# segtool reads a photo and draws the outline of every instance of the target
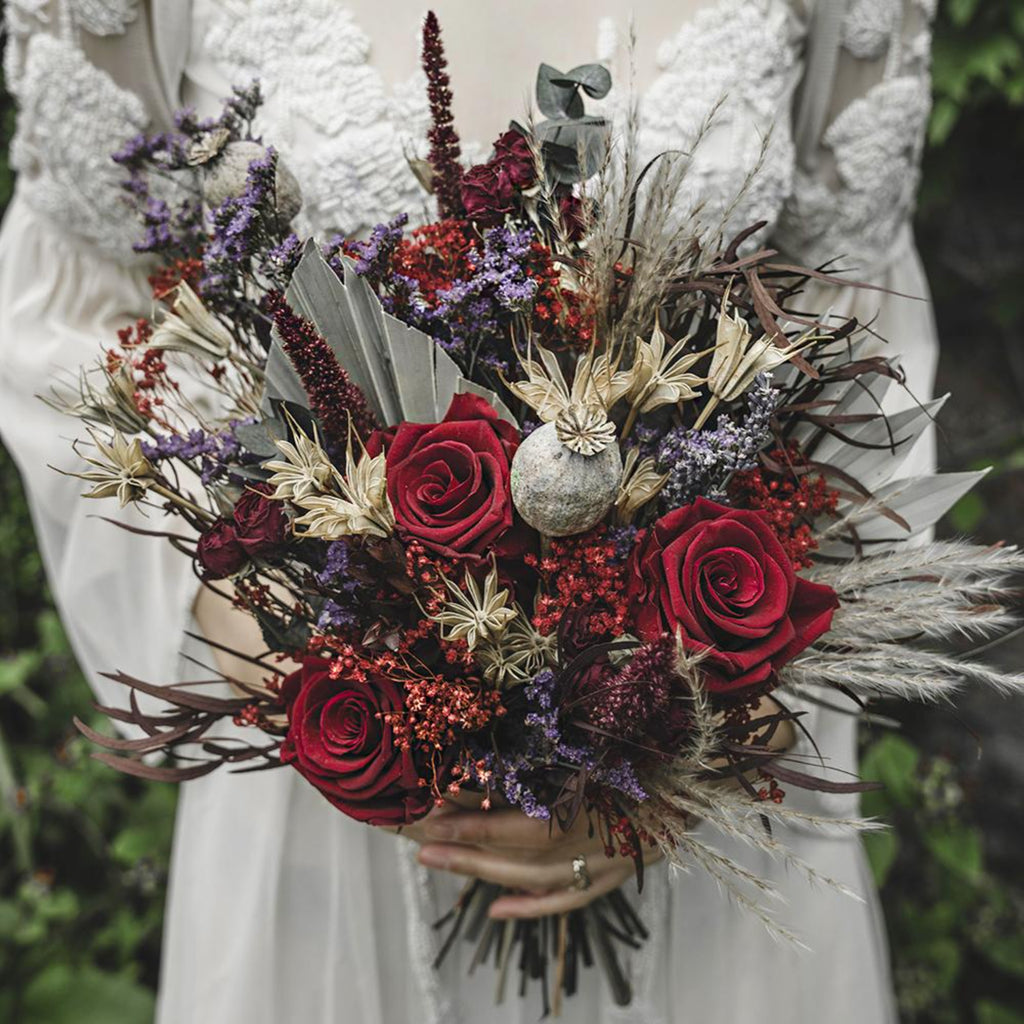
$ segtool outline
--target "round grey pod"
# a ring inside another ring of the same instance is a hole
[[[623,465],[618,445],[613,443],[596,455],[586,456],[571,451],[558,440],[555,423],[547,423],[538,428],[525,439],[514,456],[511,468],[511,490],[515,507],[526,522],[544,535],[558,537],[582,533],[594,526],[603,518],[616,498],[623,471]]]
[[[245,191],[249,166],[252,161],[264,157],[267,151],[258,143],[243,140],[229,143],[212,161],[203,167],[202,181],[203,195],[208,207],[220,206],[226,199],[240,197]],[[291,221],[299,211],[302,205],[301,191],[297,180],[278,155],[275,180],[277,213],[284,221]]]

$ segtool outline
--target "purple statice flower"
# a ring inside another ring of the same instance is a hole
[[[346,540],[342,539],[327,544],[323,567],[315,574],[315,581],[331,594],[323,604],[317,624],[320,630],[338,629],[357,625],[359,620],[356,607],[356,601],[360,586],[359,582],[349,574],[351,559],[351,550]]]
[[[324,248],[324,256],[339,277],[343,275],[343,258],[347,249],[354,261],[353,268],[358,275],[366,278],[377,293],[386,312],[434,337],[445,334],[445,326],[428,306],[421,293],[418,281],[394,270],[394,256],[403,237],[408,218],[407,214],[401,214],[389,223],[376,225],[368,240],[348,242],[341,236],[333,237]]]
[[[628,560],[635,544],[639,529],[632,524],[619,527],[612,526],[608,532],[609,539],[613,542],[616,559],[623,563]]]
[[[235,432],[240,425],[253,423],[254,419],[233,420],[220,432],[208,432],[195,427],[186,434],[157,435],[152,442],[142,441],[142,450],[151,463],[169,459],[198,463],[201,480],[205,486],[222,479],[237,484],[243,479],[233,471],[236,467],[258,463],[261,457],[244,452]]]
[[[439,341],[450,353],[471,365],[478,361],[491,369],[511,369],[498,344],[504,336],[504,327],[513,315],[529,313],[537,291],[537,282],[527,274],[533,234],[529,229],[517,230],[498,226],[485,233],[482,253],[477,251],[473,261],[478,268],[471,278],[455,282],[450,288],[438,293],[438,318],[448,325],[448,337]]]
[[[401,214],[390,222],[374,226],[368,240],[352,242],[350,246],[355,263],[355,271],[358,275],[366,278],[375,289],[381,287],[392,275],[392,263],[395,252],[403,237],[408,218],[408,214]]]
[[[327,599],[322,606],[317,622],[317,628],[323,631],[337,630],[357,625],[359,620],[357,614],[353,609],[344,607],[331,599]]]
[[[614,761],[581,740],[574,741],[566,735],[561,722],[555,693],[556,677],[552,670],[544,669],[522,688],[530,709],[523,718],[524,733],[522,749],[499,757],[491,751],[480,751],[478,761],[484,770],[466,768],[480,782],[487,772],[510,805],[519,807],[528,816],[545,819],[550,818],[550,810],[537,791],[545,767],[554,766],[585,769],[591,780],[620,792],[630,799],[640,801],[648,798],[630,763],[624,759]]]
[[[757,376],[747,396],[748,412],[738,424],[725,415],[719,416],[714,429],[695,430],[684,427],[675,428],[665,436],[658,449],[657,462],[659,471],[670,475],[660,494],[661,507],[667,509],[677,508],[690,503],[700,496],[719,500],[732,473],[756,467],[758,454],[770,440],[770,422],[777,403],[777,390],[772,386],[770,373],[762,373]]]
[[[261,259],[260,270],[263,275],[283,286],[290,278],[301,257],[303,245],[296,233],[290,233],[278,244],[269,249]]]
[[[220,117],[213,123],[199,126],[200,132],[212,127],[226,128],[234,140],[251,136],[253,122],[257,113],[263,102],[263,96],[259,79],[253,79],[247,86],[232,86],[232,96],[225,101]]]
[[[241,195],[230,197],[210,212],[210,238],[203,255],[202,295],[208,300],[212,297],[228,301],[235,292],[241,290],[237,282],[248,273],[253,260],[260,257],[274,237],[277,222],[276,205],[276,176],[277,152],[269,146],[262,155],[249,164],[245,188]]]

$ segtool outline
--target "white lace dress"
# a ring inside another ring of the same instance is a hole
[[[73,428],[36,399],[54,377],[90,360],[115,329],[149,308],[143,272],[127,257],[135,228],[122,207],[108,154],[147,122],[164,125],[181,94],[208,109],[229,83],[260,74],[268,97],[262,124],[300,179],[306,199],[303,229],[359,229],[423,204],[402,154],[422,136],[426,115],[417,75],[399,89],[387,88],[373,67],[370,41],[336,0],[196,0],[16,0],[8,0],[7,81],[21,107],[12,156],[21,176],[0,237],[0,432],[23,472],[52,589],[81,663],[103,699],[113,698],[98,673],[115,667],[154,681],[189,674],[181,655],[195,587],[189,566],[167,546],[111,528],[78,496],[80,485],[46,467],[71,463],[66,441]],[[535,998],[494,1007],[490,971],[466,978],[462,949],[434,974],[432,922],[458,889],[455,881],[416,868],[409,843],[352,822],[336,812],[295,773],[283,770],[256,776],[215,775],[182,787],[166,925],[159,1024],[389,1024],[406,1021],[531,1022],[540,1014]],[[760,157],[763,133],[772,128],[762,168],[731,220],[738,228],[763,218],[784,250],[810,264],[841,255],[859,278],[927,299],[909,227],[928,101],[928,21],[934,0],[819,0],[813,10],[779,0],[710,0],[660,48],[658,72],[640,102],[645,145],[651,152],[685,145],[715,102],[725,97],[714,131],[702,146],[690,201],[723,211]],[[789,901],[778,912],[811,949],[802,951],[775,943],[701,875],[652,870],[639,906],[653,938],[629,965],[637,995],[629,1010],[614,1009],[596,974],[563,1011],[567,1022],[741,1022],[761,1018],[804,1024],[873,1024],[895,1020],[881,922],[860,844],[847,837],[796,832],[786,837],[800,857],[864,895],[863,904],[806,883],[801,877],[721,840],[721,848],[774,880]],[[918,396],[930,390],[936,349],[929,304],[841,288],[825,300],[842,312],[855,312],[898,345]],[[854,719],[811,709],[811,731],[836,769],[855,764]],[[849,813],[850,800],[800,794],[793,801],[823,813]],[[579,55],[614,61],[614,31],[601,31],[601,52]],[[798,92],[810,65],[813,91]]]

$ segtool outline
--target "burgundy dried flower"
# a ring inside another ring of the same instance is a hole
[[[297,371],[310,400],[312,410],[320,421],[329,447],[342,451],[347,444],[350,416],[352,425],[360,437],[367,438],[377,426],[364,395],[341,366],[329,345],[319,334],[312,323],[293,312],[281,292],[270,292],[263,303],[264,311],[271,315],[285,351]]]
[[[494,154],[490,163],[505,172],[512,184],[519,189],[526,189],[533,185],[537,178],[537,170],[533,152],[526,138],[518,131],[513,129],[505,132],[494,142]]]
[[[502,223],[506,214],[512,211],[512,201],[515,195],[515,188],[509,175],[495,163],[488,163],[472,167],[464,176],[461,183],[461,196],[467,217],[483,226],[494,226]]]
[[[454,128],[451,108],[452,96],[438,19],[431,10],[425,17],[422,38],[422,66],[428,82],[428,97],[431,115],[431,126],[427,134],[431,145],[428,159],[434,171],[433,186],[441,219],[456,218],[462,216],[462,201],[460,191],[462,168],[459,160],[461,153],[459,138]]]

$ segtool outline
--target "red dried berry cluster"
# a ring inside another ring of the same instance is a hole
[[[182,282],[187,283],[195,292],[199,293],[199,282],[202,274],[203,266],[201,259],[189,257],[185,259],[177,258],[169,265],[161,267],[147,279],[152,291],[153,299],[160,300],[165,298]]]
[[[163,423],[157,410],[166,403],[158,393],[162,390],[176,390],[179,386],[167,375],[168,365],[164,359],[162,350],[149,347],[153,331],[152,325],[147,319],[141,318],[130,325],[117,331],[117,335],[120,351],[116,349],[107,350],[105,354],[105,368],[111,376],[125,369],[129,372],[134,385],[132,400],[136,411],[143,417]]]
[[[538,290],[534,302],[534,329],[538,332],[540,342],[547,347],[556,349],[567,348],[581,352],[587,351],[593,343],[593,318],[587,314],[578,294],[562,286],[560,272],[552,260],[550,251],[538,241],[532,245],[531,263],[527,270],[528,275],[538,282]]]
[[[428,679],[416,679],[405,683],[405,712],[388,713],[384,717],[393,730],[396,744],[409,751],[418,745],[425,754],[435,751],[442,751],[456,743],[461,733],[476,731],[485,727],[495,718],[506,714],[498,692],[485,689],[478,684],[461,680],[449,680],[439,675]]]
[[[469,278],[474,272],[475,238],[465,221],[445,220],[438,223],[425,225],[414,230],[409,238],[403,238],[397,247],[393,259],[393,270],[416,281],[424,301],[432,308],[437,305],[437,292],[450,288],[455,281]]]
[[[812,474],[777,473],[762,467],[752,470],[736,473],[730,482],[729,491],[730,503],[737,507],[761,510],[767,514],[768,521],[796,569],[805,568],[813,563],[812,552],[819,547],[813,531],[813,524],[819,517],[835,515],[839,492],[828,487],[824,477]],[[771,452],[770,458],[778,464],[800,466],[802,459],[795,447],[786,450],[778,449]]]
[[[552,541],[550,551],[541,557],[531,554],[526,555],[524,562],[539,573],[543,592],[537,601],[533,622],[539,632],[547,636],[555,631],[566,611],[573,608],[586,608],[590,614],[588,628],[595,640],[619,636],[624,632],[629,615],[626,593],[627,580],[620,561],[616,557],[614,543],[607,538],[605,529],[601,527],[579,536]]]

